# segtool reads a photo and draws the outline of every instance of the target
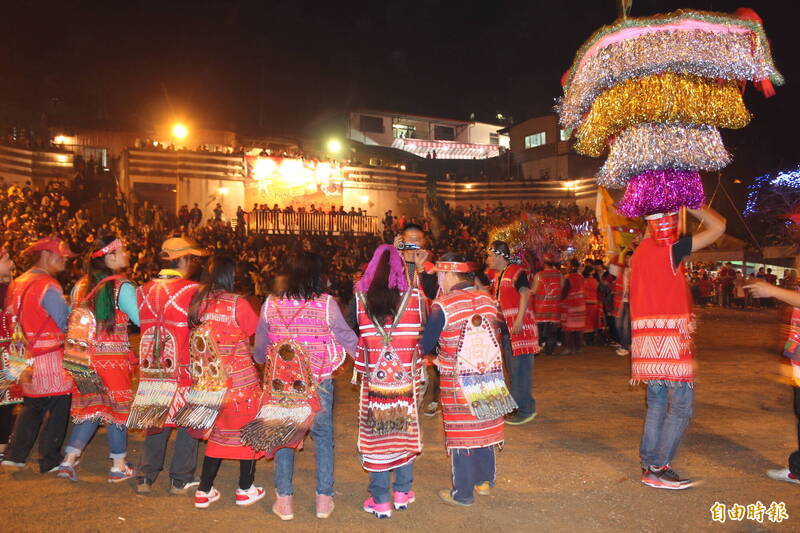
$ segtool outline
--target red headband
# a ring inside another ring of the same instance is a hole
[[[442,272],[458,272],[465,273],[472,272],[477,270],[477,264],[473,262],[454,262],[436,262],[435,266],[437,271]]]
[[[117,238],[110,243],[99,250],[91,253],[91,258],[96,258],[104,256],[110,253],[123,247],[123,242]]]

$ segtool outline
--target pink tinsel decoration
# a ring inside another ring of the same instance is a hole
[[[379,262],[385,252],[389,253],[390,272],[388,282],[388,288],[392,289],[396,289],[402,292],[408,291],[408,282],[404,268],[404,262],[402,257],[396,248],[392,245],[386,244],[382,244],[377,247],[363,275],[357,283],[356,288],[359,292],[367,292],[371,285]]]
[[[653,214],[676,211],[681,207],[698,208],[702,205],[705,199],[702,181],[698,172],[672,169],[666,170],[649,170],[632,177],[629,181],[622,200],[617,204],[617,210],[626,217],[631,218]]]

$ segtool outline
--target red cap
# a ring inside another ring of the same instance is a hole
[[[47,251],[69,258],[74,257],[78,254],[72,252],[66,242],[57,237],[46,237],[38,241],[31,245],[23,251],[24,254],[36,251]]]

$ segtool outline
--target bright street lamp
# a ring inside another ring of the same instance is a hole
[[[188,134],[188,129],[184,124],[178,123],[173,126],[172,132],[173,136],[179,139],[184,139]]]
[[[327,144],[327,148],[328,152],[336,154],[340,152],[342,148],[341,142],[335,139],[330,139]]]

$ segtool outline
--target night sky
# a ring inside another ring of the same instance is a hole
[[[501,111],[518,121],[550,110],[560,91],[559,80],[580,44],[597,28],[616,18],[616,3],[612,0],[454,2],[438,0],[348,2],[258,1],[30,1],[4,6],[0,26],[0,122],[40,125],[44,114],[49,125],[147,129],[154,124],[182,117],[197,125],[257,133],[279,133],[299,130],[317,113],[329,108],[368,107],[466,119],[472,113],[486,121]],[[737,161],[724,174],[748,179],[752,174],[793,166],[800,158],[797,129],[800,74],[797,25],[788,1],[769,0],[748,4],[762,16],[778,66],[788,83],[767,101],[750,86],[744,97],[756,120],[742,132],[722,132]],[[745,4],[738,2],[634,0],[631,16],[642,16],[684,7],[730,11]]]

